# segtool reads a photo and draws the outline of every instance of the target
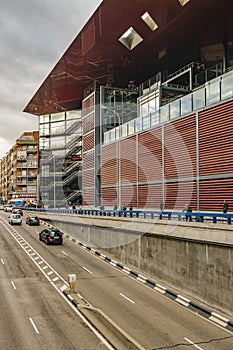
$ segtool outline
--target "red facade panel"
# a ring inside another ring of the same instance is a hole
[[[101,195],[101,199],[102,205],[107,206],[114,207],[114,205],[118,205],[118,191],[116,187],[109,187],[107,188],[102,188]]]
[[[92,95],[91,95],[82,102],[82,118],[83,118],[92,111],[94,110],[95,102],[94,94]]]
[[[192,177],[196,175],[196,120],[195,116],[189,116],[165,125],[164,129],[165,163],[165,168],[164,170],[166,179],[172,179]]]
[[[162,184],[155,184],[153,185],[142,185],[138,186],[138,207],[140,208],[155,209],[159,209],[162,198]]]
[[[224,200],[227,200],[229,204],[229,211],[233,212],[233,183],[232,179],[219,179],[215,180],[210,180],[200,181],[200,210],[205,211],[213,210],[218,211],[222,211],[223,203]]]
[[[196,196],[196,182],[174,182],[170,183],[165,184],[165,202],[164,204],[166,209],[175,210],[183,210],[185,203],[189,203],[189,204],[193,210],[196,210],[197,197]]]
[[[89,151],[91,152],[85,153],[83,155],[83,171],[87,170],[88,169],[94,169],[94,151]]]
[[[87,135],[83,136],[83,152],[89,151],[89,150],[94,148],[94,132],[91,133]]]
[[[121,190],[120,188],[121,194],[120,193],[121,201],[121,207],[127,207],[128,209],[132,206],[134,209],[137,205],[137,191],[136,186],[132,186],[134,185],[130,186],[121,186]]]
[[[94,113],[93,113],[87,117],[83,118],[82,122],[83,134],[84,135],[94,129]]]
[[[93,188],[95,183],[94,178],[94,169],[89,170],[83,171],[83,187],[84,189],[89,188]]]
[[[139,144],[138,149],[138,170],[139,182],[145,182],[161,180],[162,178],[162,131],[161,133],[162,128],[161,127],[152,131],[143,133],[138,136],[138,140]]]
[[[115,143],[116,144],[112,144],[105,146],[102,147],[102,162],[101,167],[102,171],[101,180],[102,186],[107,185],[114,185],[118,182],[117,169],[118,167],[117,162],[118,164],[117,155],[117,144]]]
[[[200,176],[233,173],[233,144],[232,140],[233,130],[233,101],[205,111],[199,114],[199,142]]]
[[[83,205],[86,206],[94,206],[95,202],[95,196],[94,189],[84,189],[83,192]]]
[[[120,147],[119,154],[120,162],[119,167],[120,165],[120,183],[123,184],[132,183],[136,183],[137,164],[136,159],[136,136],[129,138],[121,141],[119,145]]]

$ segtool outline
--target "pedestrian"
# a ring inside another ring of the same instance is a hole
[[[227,213],[228,209],[228,203],[225,199],[223,205],[223,213]]]
[[[183,211],[183,212],[187,212],[186,213],[188,212],[191,213],[192,211],[192,210],[191,206],[187,203],[186,203],[184,208]],[[191,223],[192,219],[192,216],[190,215],[186,215],[186,221],[190,221]]]

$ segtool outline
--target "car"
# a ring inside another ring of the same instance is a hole
[[[28,226],[34,225],[40,226],[38,225],[40,225],[40,221],[38,217],[36,216],[27,215],[26,218],[26,224],[30,225]]]
[[[19,214],[22,216],[23,216],[23,210],[21,208],[13,207],[12,212],[12,213]]]
[[[12,212],[12,205],[8,204],[7,203],[4,207],[4,211],[7,212]]]
[[[17,214],[13,213],[12,213],[9,218],[9,222],[11,225],[16,224],[21,225],[22,223],[22,219],[21,215],[16,213]]]
[[[43,230],[39,233],[39,239],[40,241],[44,241],[47,245],[50,244],[58,244],[62,245],[63,243],[63,234],[59,229],[53,228],[47,228]]]

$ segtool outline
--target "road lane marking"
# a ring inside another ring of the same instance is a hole
[[[13,281],[11,281],[11,283],[14,289],[16,290],[16,287]]]
[[[39,332],[32,318],[30,316],[29,319],[36,333],[39,334]]]
[[[82,268],[87,272],[91,274],[92,274],[92,272],[83,266]]]
[[[119,293],[120,295],[128,301],[134,304],[135,304],[135,302],[123,294],[121,293]]]
[[[54,271],[50,271],[46,274],[49,276],[54,273],[52,272]]]
[[[63,250],[61,251],[64,255],[68,256],[68,254],[64,251]]]
[[[197,349],[200,350],[204,350],[204,349],[200,347],[196,344],[192,342],[192,341],[187,338],[184,338],[184,340],[185,340],[192,345]]]
[[[5,264],[3,259],[1,257],[1,261],[3,265]]]

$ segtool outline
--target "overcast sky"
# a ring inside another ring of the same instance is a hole
[[[1,71],[0,88],[0,158],[2,158],[13,145],[18,137],[25,131],[38,130],[38,117],[22,112],[39,87],[76,36],[80,31],[85,23],[101,2],[100,0],[0,0],[0,67]]]

